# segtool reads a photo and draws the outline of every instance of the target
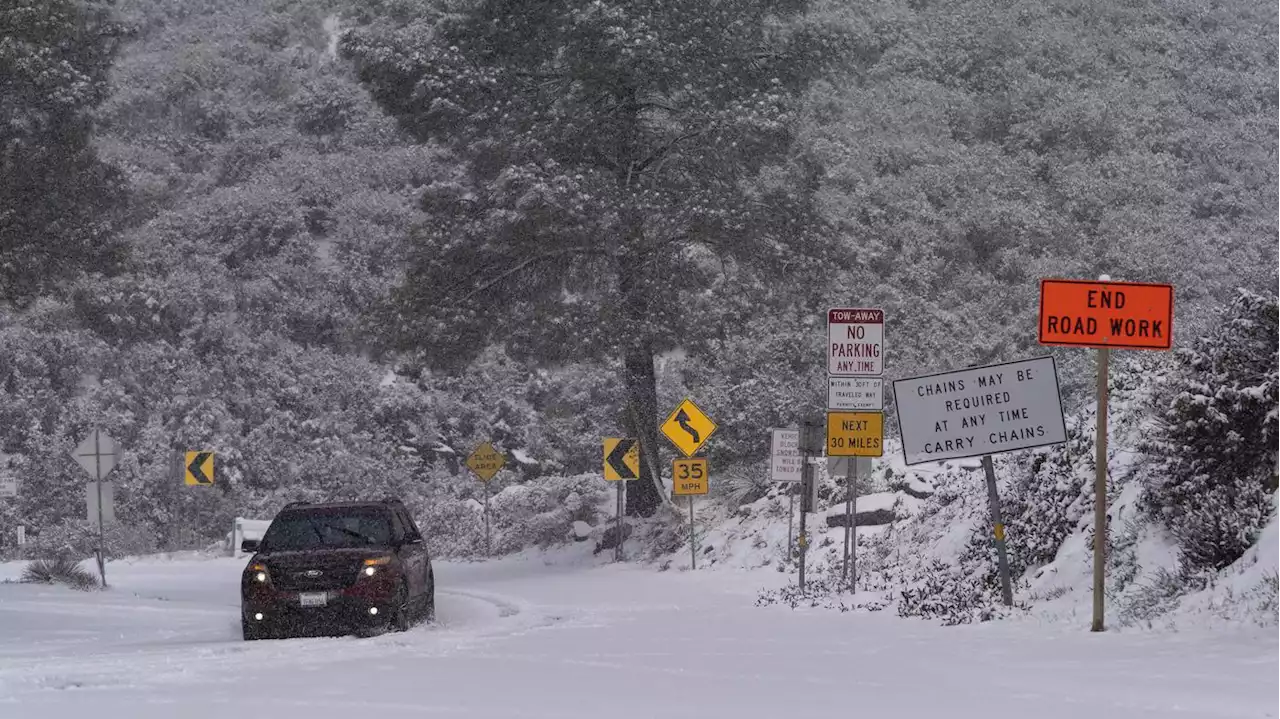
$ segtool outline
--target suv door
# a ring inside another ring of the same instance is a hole
[[[410,592],[418,597],[427,591],[427,580],[429,567],[428,554],[424,540],[408,513],[403,507],[393,507],[395,519],[394,525],[399,529],[400,556],[410,580]]]

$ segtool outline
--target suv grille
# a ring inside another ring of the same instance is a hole
[[[346,588],[356,581],[359,565],[350,562],[336,563],[318,563],[306,564],[293,567],[285,567],[273,566],[269,567],[272,582],[277,588],[288,591],[304,591]]]

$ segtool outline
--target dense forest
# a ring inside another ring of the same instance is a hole
[[[823,319],[827,305],[881,306],[887,314],[888,378],[1041,354],[1034,331],[1040,277],[1098,277],[1175,284],[1177,345],[1211,334],[1239,288],[1274,299],[1277,282],[1277,8],[1268,2],[1163,0],[1007,5],[980,0],[770,3],[381,0],[9,0],[0,12],[0,473],[20,479],[19,497],[0,501],[0,528],[23,524],[50,544],[83,542],[83,475],[68,454],[89,427],[102,427],[128,450],[117,470],[116,552],[198,545],[222,537],[234,516],[267,516],[289,499],[398,494],[449,539],[442,552],[472,553],[479,520],[467,501],[484,491],[460,461],[486,439],[512,456],[492,488],[521,484],[495,512],[539,541],[594,513],[601,437],[635,433],[644,439],[646,472],[667,464],[656,421],[687,394],[720,423],[710,460],[749,484],[768,450],[767,431],[821,411]],[[218,481],[213,488],[185,488],[172,473],[170,452],[216,450]],[[1093,364],[1089,352],[1056,350],[1069,410],[1088,402]],[[631,510],[648,514],[661,497],[637,491]],[[1133,360],[1153,368],[1174,359],[1146,352]]]

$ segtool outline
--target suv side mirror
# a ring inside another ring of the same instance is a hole
[[[420,534],[414,533],[409,533],[404,536],[401,544],[410,545],[419,544],[423,542],[423,538]]]
[[[243,539],[241,545],[241,551],[244,553],[256,553],[260,546],[260,540],[254,539]]]

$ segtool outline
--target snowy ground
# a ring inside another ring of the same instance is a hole
[[[886,615],[754,607],[756,590],[783,577],[774,571],[668,571],[624,565],[594,566],[583,557],[561,556],[556,562],[526,557],[479,564],[439,564],[439,623],[403,634],[364,639],[310,639],[244,643],[239,639],[237,581],[244,560],[143,560],[109,565],[110,592],[86,592],[0,583],[0,715],[3,719],[85,717],[186,719],[279,716],[318,719],[374,710],[389,716],[527,718],[693,717],[697,719],[808,716],[975,717],[1159,717],[1276,717],[1279,666],[1275,631],[1089,634],[1085,627],[1023,622],[947,628]],[[18,565],[0,565],[0,580],[17,576]]]

